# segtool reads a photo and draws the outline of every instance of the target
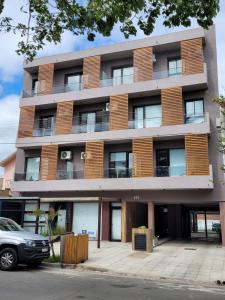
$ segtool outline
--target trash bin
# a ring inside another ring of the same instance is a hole
[[[133,228],[132,231],[132,250],[139,251],[153,252],[153,239],[152,230],[147,228]]]

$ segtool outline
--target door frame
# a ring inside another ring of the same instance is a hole
[[[121,212],[121,216],[122,214],[122,207],[120,206],[116,207],[118,206],[112,206],[112,203],[110,203],[110,236],[109,234],[110,238],[110,241],[115,242],[121,242],[121,239],[112,239],[112,216],[113,210],[120,210]],[[122,226],[121,228],[121,238],[122,236]]]

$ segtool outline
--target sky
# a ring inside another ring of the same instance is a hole
[[[0,161],[10,154],[11,152],[15,151],[15,144],[19,115],[19,101],[21,93],[23,71],[22,67],[23,61],[23,57],[16,54],[17,44],[20,39],[20,37],[13,34],[0,33],[0,118]],[[64,33],[61,43],[57,45],[51,44],[46,45],[44,49],[38,53],[38,57],[43,56],[80,50],[124,41],[126,40],[120,31],[118,26],[116,26],[110,37],[104,38],[98,34],[94,42],[88,42],[84,36],[77,37],[68,32]],[[219,85],[220,93],[225,95],[225,84],[224,80],[225,68],[225,36],[224,32],[225,12],[225,0],[220,0],[221,11],[215,19],[217,42],[218,64]],[[11,17],[16,21],[20,22],[24,20],[24,16],[20,13],[19,9],[27,0],[16,0],[16,6],[15,4],[15,0],[6,0],[4,14]],[[185,29],[181,27],[169,29],[163,26],[163,19],[159,18],[156,24],[155,29],[152,35],[160,35]],[[138,31],[137,35],[130,39],[136,39],[143,38],[144,34],[140,31]],[[197,27],[196,22],[193,22],[191,28]],[[2,174],[2,170],[0,167],[0,175]]]

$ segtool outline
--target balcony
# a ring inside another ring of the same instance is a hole
[[[46,118],[36,119],[35,119],[33,131],[33,137],[40,137],[47,136],[51,136],[55,134],[54,132],[54,128],[55,118],[53,117],[44,117]]]
[[[143,177],[138,178],[130,177],[122,177],[120,172],[117,177],[106,178],[92,179],[77,178],[83,176],[82,174],[76,171],[73,175],[77,179],[66,177],[72,177],[71,172],[70,174],[61,172],[58,173],[57,180],[40,180],[26,181],[22,179],[27,177],[23,174],[15,174],[15,180],[12,184],[12,191],[23,192],[44,192],[49,193],[49,191],[56,192],[74,191],[74,193],[91,191],[96,192],[118,191],[151,190],[186,190],[213,189],[214,185],[213,182],[212,167],[210,164],[210,174],[206,176],[187,176]]]
[[[70,133],[77,134],[88,133],[97,132],[108,131],[109,129],[109,114],[104,112],[100,114],[102,115],[98,115],[98,117],[96,121],[94,117],[93,119],[84,121],[82,117],[81,116],[75,117],[74,116],[73,121],[72,132]]]
[[[207,88],[207,71],[206,64],[204,64],[204,72],[199,74],[185,75],[178,69],[172,72],[167,69],[158,71],[153,71],[153,76],[151,80],[141,81],[136,81],[139,75],[138,70],[134,69],[133,73],[128,75],[111,77],[101,78],[100,81],[99,88],[95,88],[95,97],[104,97],[117,94],[147,92],[160,90],[164,88],[176,87],[177,86],[189,87],[190,91],[195,86],[199,86],[199,88]],[[93,98],[93,89],[88,89],[84,88],[84,84],[87,80],[86,76],[82,76],[82,80],[80,83],[72,84],[55,85],[47,96],[43,93],[38,95],[37,90],[30,89],[23,91],[22,95],[21,106],[32,105],[40,105],[63,101],[61,94],[66,94],[65,96],[67,101],[78,101]],[[27,103],[31,100],[30,104]]]

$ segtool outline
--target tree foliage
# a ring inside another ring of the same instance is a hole
[[[215,99],[214,98],[214,102],[218,104],[220,108],[220,125],[221,125],[218,129],[218,149],[224,156],[225,154],[225,97],[222,95]],[[221,168],[224,172],[225,170],[225,165],[223,161],[223,164]]]
[[[60,43],[62,35],[64,31],[69,31],[76,35],[85,35],[89,41],[93,41],[98,33],[104,36],[110,36],[114,27],[118,25],[122,33],[127,38],[131,35],[136,35],[139,29],[146,35],[150,35],[153,31],[157,19],[162,15],[164,27],[172,27],[182,25],[186,27],[190,26],[193,19],[195,19],[199,25],[206,29],[213,24],[213,19],[217,14],[219,10],[219,0],[134,0],[27,0],[26,4],[20,8],[15,5],[15,9],[20,9],[22,13],[26,15],[26,23],[15,23],[13,19],[4,15],[4,5],[7,0],[0,0],[0,31],[11,32],[21,35],[21,40],[18,45],[17,53],[24,55],[28,60],[32,60],[36,55],[38,50],[42,49],[46,42],[55,43]]]

